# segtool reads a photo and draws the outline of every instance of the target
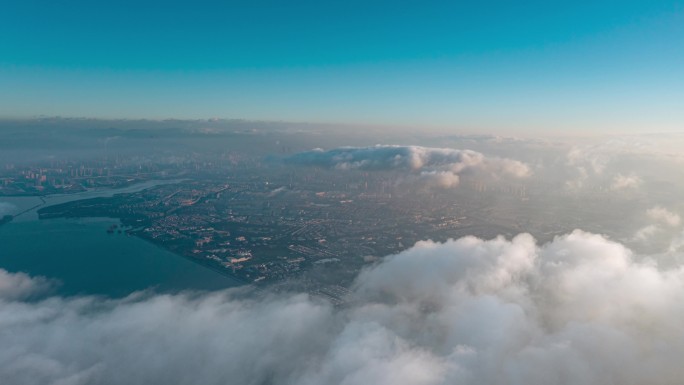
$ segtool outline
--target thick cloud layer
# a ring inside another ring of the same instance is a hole
[[[527,233],[508,240],[501,238],[485,241],[471,236],[443,243],[423,242],[364,271],[355,284],[350,304],[341,310],[303,295],[246,297],[243,289],[201,294],[158,295],[141,293],[120,301],[89,297],[49,298],[39,302],[24,302],[15,296],[3,297],[0,309],[0,376],[6,384],[390,384],[680,384],[684,371],[680,361],[684,350],[684,269],[680,266],[660,270],[656,263],[598,235],[577,231],[540,246]],[[0,279],[9,282],[16,277],[5,273]]]
[[[345,170],[401,170],[414,173],[432,185],[444,187],[451,187],[459,184],[459,174],[466,172],[478,172],[497,178],[506,176],[520,178],[529,176],[531,172],[527,165],[516,160],[494,157],[488,157],[477,151],[413,146],[377,145],[372,147],[342,147],[326,151],[318,149],[293,155],[286,160],[290,163],[317,166]]]

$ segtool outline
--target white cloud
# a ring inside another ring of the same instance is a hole
[[[91,297],[49,298],[39,302],[25,302],[11,296],[0,303],[0,379],[9,384],[57,383],[64,384],[225,384],[453,384],[679,384],[684,373],[680,360],[684,350],[684,268],[680,265],[661,270],[647,258],[634,255],[628,248],[598,235],[577,231],[540,246],[527,233],[508,240],[501,237],[487,241],[470,236],[442,243],[424,241],[365,270],[356,281],[349,306],[337,309],[303,295],[249,296],[242,290],[172,295],[141,293],[117,301]],[[13,283],[15,275],[5,273],[0,280]]]
[[[681,219],[679,215],[668,210],[660,206],[656,206],[648,210],[647,213],[648,217],[654,220],[669,226],[674,227],[680,225]]]
[[[0,269],[0,301],[5,300],[20,300],[47,293],[57,285],[57,282],[48,279],[44,277],[31,277],[23,272],[14,273],[10,273],[4,269]]]
[[[316,149],[294,155],[286,159],[289,163],[326,167],[341,170],[402,170],[415,175],[430,185],[445,187],[453,187],[459,183],[459,175],[467,172],[480,173],[497,179],[504,177],[524,178],[531,175],[531,170],[527,165],[519,161],[505,158],[489,157],[479,152],[468,150],[459,150],[444,148],[433,148],[417,146],[378,145],[371,147],[341,147],[326,151],[322,149]]]
[[[633,236],[632,241],[638,241],[642,242],[650,240],[657,231],[658,233],[659,227],[655,225],[648,225],[643,227],[636,231],[635,235]]]
[[[598,151],[595,146],[588,147],[574,147],[567,153],[567,165],[581,167],[585,169],[590,169],[595,174],[602,174],[612,158],[603,151]]]
[[[288,191],[287,188],[283,187],[278,187],[270,192],[267,196],[272,197],[284,192]]]
[[[601,188],[607,185],[612,191],[632,189],[640,187],[644,181],[642,177],[648,177],[649,181],[660,178],[668,172],[677,162],[674,158],[666,154],[666,151],[651,138],[636,136],[613,138],[599,143],[576,145],[571,148],[565,157],[566,173],[566,186],[573,190],[579,190],[583,188]]]
[[[638,188],[643,182],[641,178],[633,174],[627,175],[618,174],[612,179],[611,188],[613,190],[621,190]]]

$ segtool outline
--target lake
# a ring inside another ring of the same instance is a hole
[[[175,292],[183,290],[213,290],[237,286],[241,283],[136,237],[115,233],[110,235],[106,230],[113,224],[118,224],[119,220],[107,218],[56,219],[38,220],[35,210],[31,211],[0,227],[0,267],[11,272],[23,271],[33,276],[39,275],[59,280],[61,284],[57,292],[63,295],[92,294],[119,297],[140,290],[151,288],[161,292]],[[90,191],[73,195],[46,197],[47,205],[100,196],[110,196],[116,193],[137,191],[151,187],[148,181],[146,186],[132,186],[126,189]],[[11,203],[14,210],[21,211],[41,203],[39,198],[12,197],[0,199],[0,203]]]

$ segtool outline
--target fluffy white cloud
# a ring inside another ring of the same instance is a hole
[[[508,240],[501,237],[486,241],[471,236],[442,243],[424,241],[365,270],[356,281],[349,304],[338,309],[304,295],[250,296],[243,290],[171,295],[140,293],[118,301],[90,297],[48,298],[37,303],[5,298],[0,305],[0,378],[7,384],[122,384],[376,384],[679,384],[684,373],[680,358],[684,352],[684,268],[678,265],[663,270],[647,258],[636,256],[627,248],[598,235],[577,231],[540,246],[527,233]],[[14,274],[3,274],[1,280],[14,280]]]
[[[7,300],[21,300],[48,293],[57,285],[57,282],[41,277],[31,277],[24,273],[10,273],[3,269],[0,269],[0,301]]]
[[[630,175],[626,175],[618,174],[612,179],[611,188],[613,190],[621,190],[637,188],[643,183],[642,179],[637,176],[632,174]]]
[[[659,222],[669,226],[674,227],[680,225],[681,219],[679,215],[668,210],[660,206],[657,206],[652,208],[647,211],[647,215],[652,219]]]
[[[505,158],[489,157],[475,151],[415,146],[377,145],[370,147],[342,147],[329,150],[317,149],[293,155],[286,160],[290,163],[325,167],[343,170],[402,170],[414,174],[421,179],[434,186],[451,187],[459,183],[459,175],[466,172],[481,173],[494,178],[508,177],[523,178],[531,175],[531,170],[527,165],[519,161]]]

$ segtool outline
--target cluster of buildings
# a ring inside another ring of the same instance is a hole
[[[251,174],[239,173],[209,180],[190,180],[176,184],[164,185],[134,193],[121,194],[94,202],[82,201],[71,202],[67,207],[51,206],[40,212],[45,217],[57,215],[78,216],[107,216],[120,218],[127,234],[139,236],[189,258],[249,282],[269,284],[292,280],[316,271],[315,276],[330,276],[330,282],[350,282],[361,267],[369,261],[368,257],[384,255],[399,251],[421,238],[421,231],[416,221],[433,221],[434,217],[396,209],[405,206],[386,196],[376,196],[365,192],[323,191],[297,184],[296,178],[271,176],[255,177]],[[311,278],[313,291],[328,286],[316,284],[317,279]]]
[[[163,185],[138,192],[122,194],[95,202],[81,201],[71,202],[69,207],[48,207],[43,214],[49,216],[51,212],[72,216],[107,216],[120,218],[127,234],[141,237],[211,268],[250,283],[274,285],[296,284],[315,294],[341,301],[346,289],[363,267],[383,256],[399,252],[424,239],[444,240],[471,233],[473,229],[489,228],[477,215],[478,210],[486,214],[488,203],[480,192],[455,199],[453,192],[417,192],[391,180],[393,175],[330,171],[313,169],[305,172],[300,168],[255,167],[250,169],[228,170],[200,175],[180,183]]]
[[[91,188],[98,188],[107,187],[114,188],[128,186],[146,180],[157,178],[165,174],[167,170],[153,163],[137,164],[116,161],[96,160],[81,161],[77,160],[52,161],[33,164],[16,165],[12,163],[5,164],[0,171],[0,196],[29,196],[79,192]]]

